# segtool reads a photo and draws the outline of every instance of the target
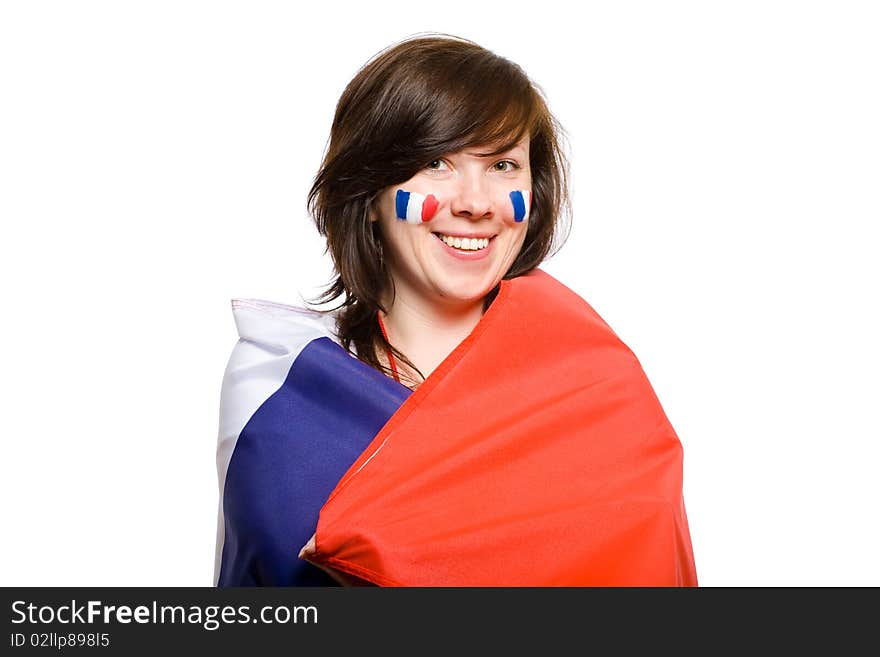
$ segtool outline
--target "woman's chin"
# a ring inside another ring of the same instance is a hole
[[[445,276],[442,281],[438,281],[434,288],[438,290],[441,303],[458,306],[473,304],[481,301],[487,296],[494,286],[491,281],[486,281],[486,275],[480,276]]]

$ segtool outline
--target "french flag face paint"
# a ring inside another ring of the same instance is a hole
[[[530,190],[515,190],[510,192],[510,198],[513,206],[514,214],[514,220],[519,223],[528,218],[530,211],[532,195]]]
[[[407,221],[409,223],[417,224],[430,221],[436,213],[439,204],[437,199],[434,195],[430,194],[426,196],[413,192],[408,192],[398,188],[396,195],[396,215],[398,219]]]

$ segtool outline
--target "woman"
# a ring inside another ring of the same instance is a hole
[[[216,572],[218,584],[549,585],[696,585],[696,577],[681,489],[681,446],[635,357],[587,303],[539,268],[559,240],[558,221],[568,209],[566,160],[559,144],[560,129],[536,88],[518,66],[464,39],[441,36],[409,39],[382,52],[357,73],[338,102],[328,150],[309,196],[309,206],[339,274],[320,302],[342,299],[342,305],[329,313],[253,300],[232,301],[241,337],[226,372],[221,400],[221,444],[218,456],[222,496]]]

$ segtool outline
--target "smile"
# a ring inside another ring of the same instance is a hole
[[[466,251],[478,251],[487,248],[491,238],[464,238],[448,236],[440,233],[432,233],[450,247]]]

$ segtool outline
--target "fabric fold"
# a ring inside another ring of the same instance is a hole
[[[697,579],[682,491],[682,446],[637,358],[587,302],[540,268],[524,276],[502,281],[498,296],[473,331],[399,407],[343,475],[320,510],[313,561],[378,585],[404,586],[696,586]]]
[[[220,586],[334,586],[334,579],[318,567],[298,558],[298,552],[314,532],[320,508],[337,482],[411,391],[345,352],[334,333],[335,317],[303,308],[254,299],[234,299],[232,305],[239,336],[224,373],[220,407],[220,426],[217,459],[220,494],[214,582]]]

